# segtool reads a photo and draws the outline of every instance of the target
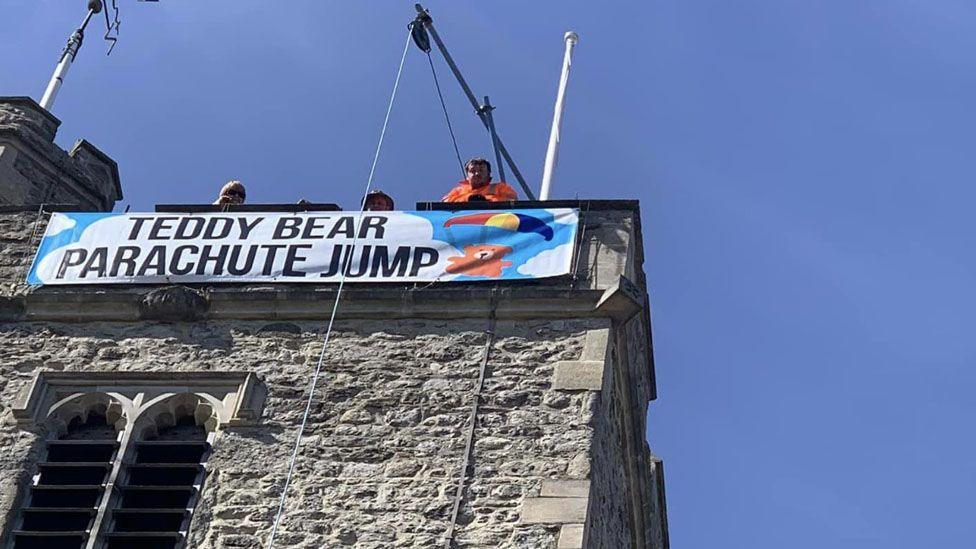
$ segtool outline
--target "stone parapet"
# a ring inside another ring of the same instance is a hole
[[[31,206],[54,203],[70,205],[74,211],[110,211],[123,196],[117,163],[86,140],[78,140],[68,152],[57,146],[54,141],[60,121],[29,97],[0,97],[0,204]]]

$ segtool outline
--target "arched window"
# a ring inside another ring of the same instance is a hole
[[[106,549],[172,549],[184,546],[193,510],[200,496],[205,475],[204,464],[210,452],[212,429],[217,423],[211,405],[197,395],[183,394],[168,398],[146,410],[135,428],[136,438],[130,445],[117,480],[104,535]]]
[[[124,427],[125,421],[119,417],[118,410],[105,395],[88,395],[87,399],[79,399],[57,411],[50,423],[53,427],[51,437],[47,440],[25,501],[17,518],[13,534],[13,549],[75,549],[83,547],[90,536],[99,507],[105,495],[106,485],[119,450],[120,427]]]
[[[48,434],[41,447],[30,485],[21,495],[22,505],[10,525],[3,525],[11,549],[78,549],[92,546],[101,549],[181,549],[186,546],[193,511],[200,499],[206,474],[205,465],[218,432],[223,427],[247,425],[261,417],[267,390],[257,376],[247,372],[40,372],[29,390],[13,407],[13,416],[22,424],[31,425]]]

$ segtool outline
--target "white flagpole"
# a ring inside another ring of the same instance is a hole
[[[564,35],[565,45],[565,50],[561,76],[554,111],[554,115],[545,162],[539,200],[548,200],[558,154],[558,149],[560,138],[561,121],[565,103],[565,97],[571,65],[573,47],[579,42],[579,37],[575,32],[569,31]]]

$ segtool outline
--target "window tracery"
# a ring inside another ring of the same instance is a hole
[[[252,373],[181,373],[177,384],[174,373],[116,373],[114,381],[105,379],[107,372],[88,373],[42,372],[14,409],[14,415],[22,424],[35,424],[46,434],[31,481],[22,497],[23,503],[12,524],[8,545],[11,549],[112,549],[133,547],[174,549],[184,547],[194,509],[201,497],[206,475],[205,465],[220,429],[253,421],[261,416],[266,389]]]

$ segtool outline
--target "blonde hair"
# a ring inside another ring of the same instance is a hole
[[[231,189],[239,190],[241,193],[246,194],[246,191],[243,184],[238,180],[230,180],[225,184],[224,184],[219,193],[222,194]]]

